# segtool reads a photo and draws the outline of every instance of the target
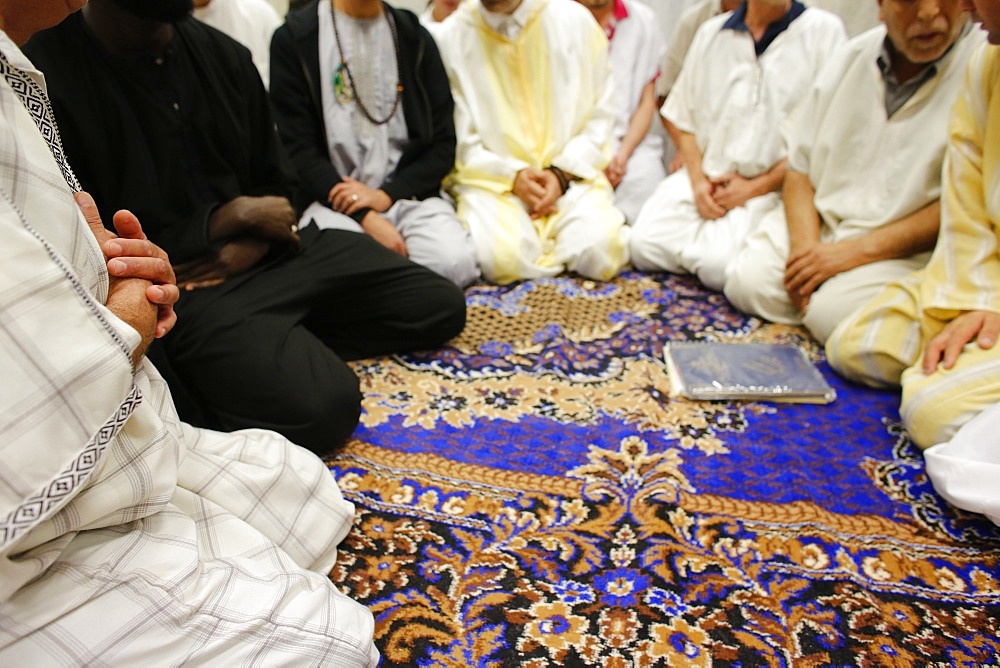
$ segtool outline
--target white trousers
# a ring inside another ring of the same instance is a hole
[[[477,279],[479,275],[474,246],[468,232],[458,219],[451,204],[441,198],[434,197],[423,200],[398,200],[389,210],[382,214],[399,232],[405,242],[409,259],[432,270],[463,288]],[[339,229],[364,233],[360,225],[350,217],[336,212],[315,201],[303,213],[299,223],[301,227],[312,221],[321,229]]]
[[[667,177],[657,188],[641,210],[632,228],[630,249],[633,265],[640,270],[663,270],[675,273],[692,273],[707,287],[719,291],[723,290],[727,267],[764,212],[774,207],[779,197],[774,193],[751,199],[743,206],[732,209],[719,219],[704,221],[697,210],[687,169],[681,169]]]

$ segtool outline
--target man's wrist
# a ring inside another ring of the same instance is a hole
[[[567,192],[570,182],[577,179],[572,175],[568,174],[561,169],[553,165],[549,165],[543,169],[550,172],[557,177],[561,194],[565,194]]]

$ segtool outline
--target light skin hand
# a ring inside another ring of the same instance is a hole
[[[373,189],[361,182],[351,177],[344,177],[342,181],[334,185],[329,192],[328,200],[333,210],[346,215],[351,215],[364,208],[368,208],[380,213],[387,211],[393,204],[391,197],[381,189]]]
[[[605,170],[605,174],[613,188],[617,188],[626,174],[627,163],[630,157],[629,155],[625,155],[625,151],[618,151],[612,158],[608,166]]]
[[[404,257],[408,257],[408,252],[404,240],[399,232],[388,219],[373,212],[369,212],[362,221],[361,226],[367,234],[384,246],[389,249]]]
[[[726,211],[716,200],[714,196],[715,185],[707,179],[703,178],[696,181],[692,178],[692,186],[696,207],[699,214],[704,220],[714,220],[720,218],[725,215]]]
[[[939,364],[945,369],[953,368],[957,359],[965,345],[974,339],[983,350],[992,348],[1000,334],[1000,314],[989,311],[968,311],[961,314],[947,324],[939,334],[929,340],[925,348],[922,364],[923,374],[931,374],[937,369]]]
[[[562,195],[559,179],[555,174],[547,170],[542,170],[541,175],[541,180],[544,190],[544,194],[536,203],[534,208],[530,213],[530,217],[534,219],[550,215],[556,212],[557,208],[555,205],[557,201]]]
[[[542,199],[546,194],[546,190],[543,171],[529,167],[521,170],[516,174],[512,187],[512,192],[516,196],[525,204],[529,211],[533,211],[538,201]]]
[[[165,251],[147,239],[137,218],[129,211],[121,210],[114,215],[113,220],[118,236],[105,228],[93,198],[87,192],[78,192],[73,195],[91,230],[101,247],[107,262],[107,269],[112,280],[137,279],[148,282],[144,291],[146,299],[156,307],[157,317],[153,334],[158,339],[168,333],[177,321],[173,306],[180,297],[173,268]]]
[[[713,181],[713,197],[716,203],[727,211],[743,205],[750,199],[758,195],[756,185],[752,180],[735,173],[728,173]]]
[[[138,365],[159,330],[159,307],[146,297],[151,284],[148,280],[133,278],[113,278],[110,282],[108,296],[105,306],[119,318],[138,332],[142,341],[132,352],[131,358],[134,367]]]
[[[784,284],[791,300],[800,312],[804,312],[811,296],[825,281],[834,276],[859,266],[863,263],[857,240],[847,240],[834,243],[817,243],[792,252],[786,264]]]
[[[551,171],[538,169],[529,167],[521,170],[516,175],[512,191],[525,205],[531,218],[534,219],[554,213],[556,209],[555,204],[561,195],[561,191],[558,178]]]

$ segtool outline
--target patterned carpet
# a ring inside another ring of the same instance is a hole
[[[384,666],[575,666],[1000,665],[1000,530],[978,516],[957,512],[936,496],[924,473],[922,459],[898,424],[898,395],[851,386],[832,375],[816,345],[799,329],[766,324],[743,316],[689,278],[628,274],[607,285],[567,277],[468,289],[469,323],[462,336],[435,353],[370,360],[355,364],[366,393],[364,423],[346,449],[328,462],[358,510],[355,528],[343,544],[333,581],[372,610]],[[836,402],[825,406],[693,402],[671,398],[661,353],[664,340],[799,341],[839,393]]]

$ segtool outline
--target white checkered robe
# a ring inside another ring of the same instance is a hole
[[[183,663],[354,666],[375,665],[372,616],[366,608],[338,593],[325,575],[336,560],[336,546],[348,532],[354,513],[321,461],[276,434],[259,430],[225,434],[193,429],[178,420],[165,383],[148,362],[133,373],[130,356],[140,336],[102,305],[109,287],[103,257],[79,213],[52,150],[36,124],[9,81],[20,87],[24,72],[42,86],[43,81],[8,37],[0,32],[0,49],[18,76],[0,79],[0,463],[0,665],[177,665]],[[27,107],[44,103],[36,86]]]

